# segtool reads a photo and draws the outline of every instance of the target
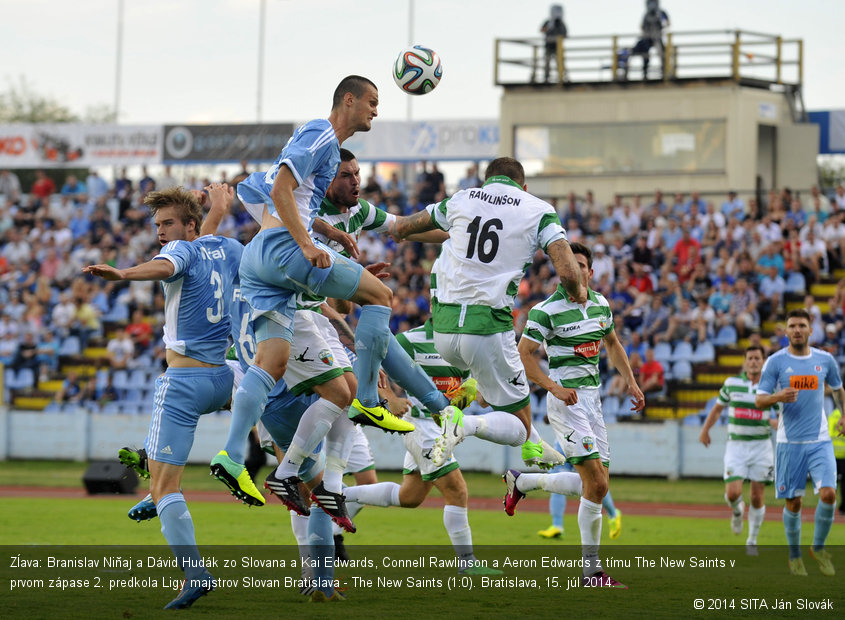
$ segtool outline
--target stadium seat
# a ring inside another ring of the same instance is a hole
[[[46,405],[42,412],[47,413],[61,413],[63,409],[63,404],[58,402],[54,401]]]
[[[786,293],[795,293],[802,294],[806,292],[806,282],[803,274],[798,271],[790,272],[786,280]]]
[[[719,330],[714,341],[714,345],[719,346],[735,345],[737,342],[737,332],[733,325],[724,325]]]
[[[144,390],[149,387],[150,383],[147,371],[141,368],[137,368],[130,373],[128,380],[128,387],[131,389]]]
[[[73,335],[68,335],[62,342],[59,351],[59,356],[64,356],[79,355],[81,352],[81,346],[79,338]]]
[[[701,417],[697,414],[690,414],[683,418],[682,424],[686,426],[701,426]]]
[[[115,401],[104,404],[101,410],[101,413],[106,414],[118,414],[122,412],[122,408],[119,401]]]
[[[36,379],[34,371],[30,368],[22,368],[17,371],[14,381],[14,384],[9,386],[10,388],[19,389],[26,389],[35,387]]]
[[[615,417],[618,413],[621,407],[619,398],[615,396],[607,396],[602,403],[602,409],[603,415],[606,419],[608,415]]]
[[[691,362],[712,362],[716,360],[715,348],[712,342],[708,341],[703,341],[697,345],[692,355]]]
[[[658,342],[654,348],[654,358],[666,367],[672,360],[672,349],[670,344],[666,342]]]
[[[113,372],[113,385],[121,397],[122,398],[123,396],[130,387],[129,382],[129,375],[126,370],[120,369]]]
[[[691,343],[684,341],[676,343],[672,351],[671,359],[673,362],[684,361],[690,362],[694,351],[693,350]]]
[[[677,360],[672,367],[672,375],[674,379],[681,380],[683,381],[692,379],[693,370],[691,363],[687,360]]]

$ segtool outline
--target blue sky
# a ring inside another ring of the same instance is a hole
[[[130,124],[181,122],[253,122],[257,119],[259,0],[125,0],[120,122]],[[380,86],[380,118],[404,120],[409,99],[392,84],[389,70],[395,54],[409,43],[409,0],[266,0],[266,38],[262,112],[263,121],[300,121],[328,115],[332,90],[341,77],[352,72],[368,76]],[[8,87],[7,81],[24,76],[36,91],[53,96],[81,114],[89,105],[114,104],[118,0],[0,0],[4,10],[0,30],[0,91]],[[434,93],[412,100],[414,119],[491,118],[497,116],[501,90],[493,86],[493,39],[536,36],[551,3],[535,0],[414,0],[413,41],[438,50],[444,63],[444,79]],[[711,0],[705,2],[662,0],[675,31],[741,29],[805,39],[805,99],[808,109],[845,108],[845,82],[840,65],[845,33],[845,5],[839,0]],[[644,8],[644,0],[571,0],[562,2],[570,35],[636,33]]]

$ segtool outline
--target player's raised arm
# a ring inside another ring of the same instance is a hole
[[[210,206],[209,211],[202,223],[199,234],[200,236],[211,235],[215,235],[220,224],[225,216],[229,211],[230,206],[234,196],[234,189],[225,183],[212,183],[204,188],[208,193],[208,198],[210,201]]]
[[[557,239],[548,245],[547,249],[547,253],[555,269],[559,275],[562,283],[564,287],[575,302],[580,303],[586,302],[587,296],[587,292],[581,283],[580,274],[578,264],[571,249],[568,242],[563,239]]]
[[[524,336],[520,340],[518,346],[519,355],[525,369],[526,376],[529,380],[538,385],[564,402],[565,404],[570,405],[577,403],[578,399],[576,390],[562,387],[543,372],[534,355],[541,344],[531,339]]]

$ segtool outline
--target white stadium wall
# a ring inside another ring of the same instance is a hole
[[[116,460],[117,449],[124,446],[141,446],[148,430],[149,416],[91,414],[83,410],[70,414],[0,409],[0,460],[17,459],[67,460],[76,461]],[[726,431],[724,426],[714,427],[711,432],[712,442],[708,449],[697,443],[701,427],[684,426],[674,420],[657,424],[614,423],[607,426],[611,448],[611,473],[615,475],[653,476],[671,478],[686,477],[721,477]],[[519,449],[495,444],[473,438],[469,438],[456,448],[456,455],[463,469],[470,471],[484,471],[500,474],[510,468],[523,468]],[[198,426],[190,459],[190,463],[207,464],[226,441],[230,419],[230,413],[204,415]],[[365,428],[379,470],[402,470],[405,451],[400,439],[371,428]],[[537,429],[548,442],[555,443],[550,425],[540,424]]]

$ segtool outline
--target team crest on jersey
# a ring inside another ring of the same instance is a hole
[[[816,365],[814,369],[815,369],[816,372],[820,372],[822,371],[822,367],[820,365]]]
[[[591,452],[593,449],[594,444],[593,442],[593,438],[588,436],[586,436],[582,438],[582,444],[586,451]]]
[[[333,366],[333,356],[330,350],[325,349],[319,352],[319,356],[320,360],[327,366]]]

